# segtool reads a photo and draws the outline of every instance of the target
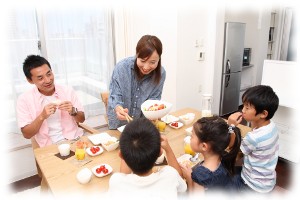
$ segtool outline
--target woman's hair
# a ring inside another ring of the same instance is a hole
[[[155,162],[159,156],[161,148],[161,140],[159,131],[151,121],[145,118],[139,118],[134,120],[127,124],[124,130],[121,135],[120,140],[120,150],[123,158],[126,163],[131,169],[135,174],[141,175],[148,172],[154,166]]]
[[[45,64],[47,64],[51,70],[51,66],[50,64],[45,58],[38,55],[29,55],[25,60],[23,63],[23,71],[27,79],[31,80],[32,75],[31,75],[30,71],[35,68],[39,67]]]
[[[149,35],[145,35],[141,37],[141,38],[138,42],[136,48],[136,54],[137,58],[147,59],[148,58],[153,54],[153,52],[157,51],[159,58],[158,66],[156,68],[152,73],[153,73],[153,80],[155,84],[158,84],[160,82],[161,78],[161,62],[162,48],[162,44],[160,40],[160,39],[155,36]],[[140,79],[142,78],[137,65],[137,61],[135,61],[135,67],[134,67],[136,75]]]
[[[248,103],[254,107],[256,111],[256,115],[261,113],[265,110],[268,111],[268,115],[265,120],[267,120],[271,119],[274,115],[278,107],[279,103],[279,98],[270,86],[262,85],[259,85],[252,87],[245,91],[246,92],[242,95],[242,99],[243,103]]]
[[[204,117],[198,120],[193,126],[195,133],[200,141],[210,144],[211,150],[212,151],[220,156],[223,164],[230,174],[234,176],[234,172],[236,158],[240,148],[241,140],[241,135],[239,127],[233,127],[229,128],[229,125],[222,118],[217,116],[212,117]],[[226,150],[230,142],[231,134],[236,134],[235,140],[233,145],[228,152]],[[230,133],[233,129],[234,133]]]

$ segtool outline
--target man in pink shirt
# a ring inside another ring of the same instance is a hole
[[[25,138],[29,139],[34,136],[40,147],[45,146],[65,140],[73,139],[83,135],[83,130],[78,127],[78,123],[84,122],[85,118],[83,106],[80,104],[79,100],[74,91],[71,87],[63,86],[54,84],[54,75],[51,69],[50,63],[43,57],[36,55],[29,55],[25,60],[23,64],[23,70],[28,82],[37,86],[19,96],[17,103],[17,112],[18,124]]]

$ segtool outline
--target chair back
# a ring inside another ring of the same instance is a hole
[[[103,102],[104,103],[106,112],[107,112],[108,106],[108,104],[109,92],[105,91],[106,92],[101,92],[100,95]],[[107,123],[108,123],[107,113],[104,117]]]

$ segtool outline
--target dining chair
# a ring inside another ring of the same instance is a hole
[[[100,95],[105,107],[106,112],[107,114],[108,104],[109,92],[107,91],[103,91],[105,92],[101,92]],[[108,118],[106,113],[104,117],[106,121],[108,124]]]

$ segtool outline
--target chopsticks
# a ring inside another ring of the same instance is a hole
[[[125,116],[128,123],[134,119],[132,118],[131,118],[127,113]]]
[[[128,113],[125,113],[125,117],[128,123],[133,120],[132,116],[131,118]],[[121,105],[120,107],[124,112],[124,109]]]

